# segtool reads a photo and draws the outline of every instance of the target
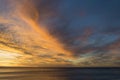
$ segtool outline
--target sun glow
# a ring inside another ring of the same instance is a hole
[[[0,60],[0,66],[10,66],[15,64],[16,66],[17,64],[16,65],[17,62],[16,61],[18,57],[22,56],[21,55],[17,53],[7,51],[1,50],[0,51],[0,57],[1,55]]]

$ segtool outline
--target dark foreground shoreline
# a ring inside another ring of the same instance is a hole
[[[0,67],[0,80],[120,80],[120,67]]]

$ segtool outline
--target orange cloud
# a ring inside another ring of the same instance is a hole
[[[39,24],[39,17],[40,13],[38,13],[37,9],[34,5],[34,4],[29,1],[25,0],[27,1],[22,0],[20,1],[11,0],[12,1],[11,3],[15,2],[14,3],[13,5],[15,5],[14,10],[13,12],[7,13],[9,14],[7,18],[3,16],[1,17],[0,18],[0,24],[2,24],[1,28],[5,28],[5,31],[1,32],[3,33],[0,33],[1,36],[0,41],[0,50],[4,50],[4,52],[2,51],[0,55],[7,54],[3,56],[7,57],[8,55],[12,56],[12,52],[19,56],[15,56],[11,59],[12,58],[5,59],[7,58],[1,58],[2,62],[0,62],[3,65],[0,65],[1,66],[29,66],[33,65],[38,66],[46,64],[71,64],[72,59],[73,61],[72,53],[69,51],[64,49],[64,45],[61,43],[60,43],[58,39],[49,33],[49,32],[43,25]],[[46,54],[50,56],[52,57],[39,57]],[[64,54],[64,56],[58,56],[58,54]],[[7,25],[6,29],[5,27]],[[6,63],[3,63],[4,62]]]
[[[16,12],[18,14],[19,18],[26,22],[29,26],[33,28],[40,36],[38,37],[42,37],[40,38],[44,39],[45,43],[39,45],[42,45],[43,47],[51,50],[54,51],[61,53],[69,54],[70,56],[70,52],[66,50],[64,50],[64,45],[59,42],[55,37],[48,33],[50,32],[46,31],[48,30],[46,29],[41,25],[39,25],[38,20],[39,22],[39,17],[40,13],[38,13],[36,8],[35,8],[34,4],[33,4],[29,2],[23,2],[24,4],[23,5],[19,4],[17,9]]]

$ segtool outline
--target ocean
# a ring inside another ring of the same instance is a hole
[[[73,68],[69,67],[64,67],[66,68],[60,67],[48,67],[50,68],[46,67],[1,67],[0,70],[0,80],[120,80],[120,68],[85,68],[71,67]]]

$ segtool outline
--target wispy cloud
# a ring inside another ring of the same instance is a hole
[[[88,65],[92,66],[101,65],[105,66],[109,65],[109,66],[114,64],[114,65],[118,66],[119,64],[118,57],[119,59],[119,50],[120,28],[119,29],[120,24],[119,23],[120,19],[119,14],[120,13],[119,8],[119,0],[115,1],[109,0],[101,1],[91,0],[93,1],[85,0],[87,1],[79,0],[50,0],[52,1],[46,0],[41,0],[37,1],[33,0],[0,0],[0,50],[12,51],[18,54],[22,55],[20,60],[18,61],[20,66],[21,65],[29,65],[36,64],[36,66],[40,66],[42,64],[71,64],[72,67],[72,65],[77,63],[77,67],[79,65],[84,65],[84,66]],[[104,61],[106,65],[103,63]]]

